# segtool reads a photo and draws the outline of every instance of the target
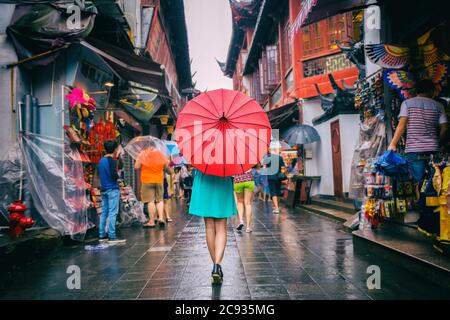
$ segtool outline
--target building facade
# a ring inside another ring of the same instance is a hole
[[[344,91],[353,86],[358,77],[358,69],[338,46],[358,41],[361,37],[362,11],[354,11],[338,14],[305,26],[303,19],[308,16],[310,1],[291,0],[275,1],[266,0],[245,3],[231,1],[234,22],[233,31],[224,72],[228,76],[233,78],[234,89],[244,92],[256,99],[268,114],[280,116],[275,110],[282,108],[286,118],[282,122],[272,121],[273,128],[282,131],[298,122],[314,126],[321,136],[321,141],[304,147],[306,156],[304,160],[305,175],[321,176],[321,183],[313,185],[312,194],[343,196],[348,192],[351,159],[356,141],[354,132],[358,130],[358,116],[353,108],[341,107],[326,109],[323,105],[324,98],[331,97],[340,89]]]

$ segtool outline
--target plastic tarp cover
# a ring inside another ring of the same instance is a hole
[[[54,2],[52,3],[30,3],[17,5],[10,25],[7,29],[7,34],[11,38],[16,50],[19,59],[24,59],[76,42],[85,37],[90,33],[94,25],[94,21],[97,10],[92,4],[83,8],[79,7],[80,19],[79,23],[75,20],[78,16],[73,13],[76,8],[68,8],[70,5],[58,5]],[[58,56],[59,51],[39,59],[25,64],[26,67],[32,67],[36,65],[46,65],[51,62]],[[71,6],[75,7],[74,2]]]
[[[0,159],[0,225],[9,225],[9,213],[7,209],[13,201],[19,199],[20,191],[20,180],[23,179],[23,189],[26,188],[25,169],[22,163],[22,155],[18,143],[15,143]]]
[[[78,151],[71,149],[60,139],[30,133],[22,134],[21,147],[34,206],[50,227],[57,230],[64,236],[69,236],[74,240],[83,241],[89,225],[87,210],[89,204],[86,195],[87,184],[85,183],[82,162],[73,160],[79,158],[72,155]]]
[[[158,151],[161,153],[164,158],[168,159],[169,155],[169,150],[164,141],[152,136],[139,136],[134,138],[126,145],[124,149],[134,160],[138,160],[142,162],[145,166],[151,166],[154,160],[151,156],[146,156],[145,152]],[[152,153],[148,154],[152,156]]]
[[[386,149],[386,127],[384,121],[381,117],[376,116],[366,120],[364,123],[360,123],[359,137],[354,154],[351,167],[351,171],[349,193],[349,197],[356,200],[362,200],[365,195],[363,170],[365,162],[369,160],[377,157],[383,153]]]

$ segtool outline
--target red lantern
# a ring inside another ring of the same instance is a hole
[[[10,231],[10,236],[15,237],[19,237],[24,232],[26,228],[29,228],[33,226],[35,222],[32,218],[24,216],[24,212],[27,210],[27,206],[20,200],[15,200],[8,208],[9,213]]]

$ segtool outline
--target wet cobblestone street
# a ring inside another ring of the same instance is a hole
[[[223,263],[224,281],[223,286],[210,286],[211,263],[205,240],[205,228],[201,219],[187,215],[181,208],[173,215],[175,221],[163,230],[156,229],[146,230],[136,227],[121,230],[121,235],[127,239],[127,243],[96,252],[84,251],[84,245],[65,246],[14,273],[13,280],[7,280],[7,288],[0,295],[1,299],[225,299],[297,299],[302,300],[321,299],[413,299],[450,298],[450,293],[411,274],[379,258],[354,253],[351,235],[343,231],[340,223],[308,212],[283,209],[279,215],[273,215],[269,204],[254,202],[254,230],[252,234],[236,232],[232,227],[235,221],[229,223],[228,242]],[[368,290],[366,284],[368,275],[366,271],[369,265],[378,265],[381,270],[381,290]],[[67,268],[71,265],[78,265],[81,271],[81,290],[67,290]]]

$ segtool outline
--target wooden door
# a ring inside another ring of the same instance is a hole
[[[332,157],[333,170],[334,190],[334,195],[338,197],[343,197],[343,185],[342,168],[341,145],[340,132],[339,119],[330,124],[331,128],[331,135]]]

